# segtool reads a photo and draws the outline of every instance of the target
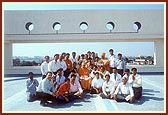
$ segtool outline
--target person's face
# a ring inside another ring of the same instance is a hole
[[[110,51],[110,55],[113,55],[113,51]]]
[[[106,81],[109,81],[110,79],[110,77],[108,76],[106,76]]]
[[[53,79],[53,77],[51,73],[48,73],[47,76],[48,79],[51,80]]]
[[[74,82],[76,78],[75,76],[72,76],[71,80],[73,81],[71,82]]]
[[[94,70],[96,71],[97,69],[98,68],[94,66],[93,69]]]
[[[118,59],[121,59],[123,57],[120,55],[119,54]]]
[[[29,78],[32,79],[33,79],[33,74],[29,74]]]
[[[123,84],[126,84],[127,80],[124,76],[122,79]]]
[[[70,85],[70,81],[68,80],[64,83],[66,83],[66,85]]]
[[[77,55],[74,53],[71,55],[74,57]]]
[[[57,73],[60,77],[62,75],[62,71],[58,71]]]
[[[125,72],[125,74],[129,75],[131,73],[129,72]]]
[[[105,69],[102,67],[100,69],[101,72],[104,72]]]
[[[98,80],[99,78],[99,74],[97,74],[95,75]]]
[[[54,57],[54,58],[56,62],[59,58],[59,57],[58,55]]]
[[[113,69],[113,73],[117,74],[115,73],[117,73],[117,69]]]
[[[49,62],[49,57],[45,57],[45,61],[48,62]]]
[[[132,74],[136,75],[137,71],[134,69],[132,72]]]

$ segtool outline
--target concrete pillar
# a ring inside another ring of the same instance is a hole
[[[161,67],[164,67],[164,40],[158,40],[160,41],[155,41],[154,44],[154,65]]]
[[[4,68],[7,69],[11,69],[13,65],[13,57],[12,59],[13,54],[12,47],[13,49],[12,44],[13,43],[4,43]]]

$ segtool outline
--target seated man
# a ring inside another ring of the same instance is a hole
[[[57,100],[59,103],[68,102],[70,101],[69,98],[70,84],[70,79],[68,78],[64,80],[66,81],[64,83],[59,86],[61,87],[59,87],[57,92],[56,95]]]
[[[91,91],[90,90],[90,87],[91,77],[89,77],[90,72],[88,68],[86,68],[86,64],[84,61],[78,71],[78,73],[80,77],[82,88],[87,92]]]
[[[121,84],[120,82],[116,89],[114,93],[114,100],[119,101],[130,101],[128,102],[133,103],[134,99],[134,95],[133,90],[131,84],[130,85],[127,81],[127,78],[125,77],[123,77],[122,80]]]
[[[137,69],[136,68],[132,68],[132,75],[129,76],[129,80],[128,81],[131,85],[132,83],[133,92],[134,90],[134,95],[135,99],[139,100],[142,96],[142,80],[141,76],[137,74]]]
[[[114,84],[111,80],[110,82],[110,75],[108,74],[106,75],[105,76],[106,80],[105,81],[103,84],[102,88],[102,92],[100,96],[103,98],[113,98],[114,93],[115,89]]]
[[[74,74],[71,75],[70,84],[70,94],[72,98],[71,101],[73,99],[82,97],[83,90],[82,89],[80,84],[78,80],[76,80],[76,75]]]
[[[53,84],[53,80],[51,79],[53,79],[52,72],[47,72],[46,76],[47,77],[43,79],[40,84],[37,91],[38,91],[37,94],[40,99],[41,99],[40,104],[40,105],[45,106],[47,106],[48,102],[46,101],[50,101],[55,102],[55,95],[56,97],[55,93],[55,89]]]
[[[95,77],[92,81],[91,86],[91,92],[89,93],[94,94],[100,94],[98,93],[102,92],[102,87],[104,80],[100,77],[99,72],[97,72],[95,73]]]
[[[27,91],[26,89],[27,96],[27,100],[28,102],[32,102],[32,101],[36,100],[36,86],[37,88],[39,84],[37,80],[33,78],[33,72],[29,72],[28,75],[28,79],[26,81]]]
[[[56,81],[56,84],[55,89],[58,90],[59,86],[65,82],[65,77],[63,75],[63,70],[64,69],[60,68],[57,70],[56,79],[55,77]]]

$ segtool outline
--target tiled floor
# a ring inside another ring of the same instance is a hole
[[[53,105],[49,107],[44,107],[40,106],[39,101],[31,102],[27,102],[26,99],[25,89],[26,87],[25,83],[26,79],[19,77],[20,78],[15,77],[9,78],[4,77],[3,87],[4,91],[3,100],[4,107],[2,108],[3,112],[53,112],[57,113],[58,112],[78,112],[76,111],[83,112],[131,112],[139,112],[137,111],[144,112],[152,112],[154,111],[161,112],[165,111],[164,105],[165,101],[164,94],[164,75],[140,75],[142,76],[143,84],[143,95],[142,99],[138,103],[137,100],[134,104],[130,104],[125,102],[116,102],[113,100],[106,99],[102,99],[99,95],[95,95],[86,94],[84,99],[79,99],[69,103],[61,105]],[[40,81],[41,80],[41,76],[36,78]]]

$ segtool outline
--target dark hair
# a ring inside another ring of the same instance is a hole
[[[52,76],[52,72],[50,71],[49,70],[46,74],[46,75],[50,73]]]
[[[46,58],[50,58],[47,54],[45,57]]]
[[[29,72],[28,75],[33,74],[33,72]]]
[[[113,52],[113,49],[110,49],[109,52]]]
[[[125,72],[130,72],[130,70],[129,69],[125,69]]]
[[[70,81],[69,77],[68,79],[67,77],[65,80],[66,83],[66,81]]]
[[[73,70],[70,71],[76,73],[76,72],[73,68]]]
[[[110,79],[110,75],[108,73],[107,75],[106,73],[105,78],[108,76]]]
[[[59,56],[59,54],[55,54],[54,57],[57,56]]]
[[[132,68],[131,71],[133,71],[133,70],[137,71],[137,68]]]
[[[74,75],[73,73],[71,76],[72,79],[72,77],[76,77],[75,73]]]
[[[121,52],[120,54],[119,52],[118,56],[122,56]]]
[[[117,70],[117,68],[116,67],[112,68]]]
[[[99,72],[94,73],[97,74],[99,74]]]
[[[72,54],[76,54],[76,52],[72,52]]]

